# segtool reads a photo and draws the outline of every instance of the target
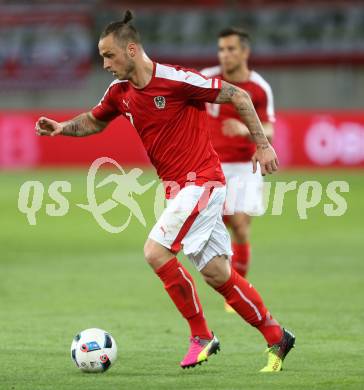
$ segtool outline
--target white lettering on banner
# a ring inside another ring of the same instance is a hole
[[[7,168],[21,168],[34,166],[38,161],[39,152],[37,139],[34,133],[34,122],[32,118],[28,116],[14,115],[4,115],[0,117],[0,167]]]
[[[307,134],[305,138],[305,149],[308,156],[311,160],[318,164],[323,165],[328,165],[332,163],[336,160],[336,142],[337,138],[335,132],[336,134],[336,129],[334,125],[327,121],[320,121],[313,124],[309,129]]]
[[[346,164],[356,164],[364,161],[364,127],[357,123],[352,123],[348,122],[346,123],[342,123],[339,129],[340,133],[340,142],[339,144],[341,161]]]
[[[314,162],[320,165],[328,165],[336,162],[340,162],[346,165],[352,165],[360,163],[364,161],[364,126],[353,122],[344,122],[339,125],[335,125],[331,120],[321,119],[313,124],[308,130],[305,140],[305,150],[309,158]]]

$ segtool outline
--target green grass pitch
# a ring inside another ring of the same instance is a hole
[[[326,217],[322,205],[329,200],[325,197],[317,207],[308,211],[308,220],[299,220],[296,208],[297,192],[287,193],[282,216],[267,215],[254,220],[252,232],[253,259],[249,279],[261,293],[272,314],[297,335],[297,345],[285,362],[284,371],[277,374],[261,374],[257,371],[266,363],[264,340],[259,333],[236,317],[223,312],[223,299],[206,285],[185,259],[181,258],[195,277],[208,322],[220,339],[222,350],[206,364],[187,371],[180,370],[179,365],[188,345],[188,328],[164,291],[161,283],[143,259],[143,243],[153,223],[153,191],[137,197],[147,221],[146,229],[134,218],[126,231],[116,235],[108,234],[98,226],[91,215],[77,207],[76,203],[86,203],[86,170],[53,170],[0,173],[0,389],[159,389],[364,389],[363,309],[364,283],[363,231],[364,201],[364,173],[339,171],[321,172],[282,172],[270,180],[318,180],[325,187],[330,180],[347,180],[351,191],[345,195],[349,208],[343,217]],[[99,327],[108,330],[118,342],[119,360],[111,370],[101,375],[83,374],[73,366],[69,353],[72,338],[78,331],[90,327]],[[18,189],[25,180],[39,180],[47,187],[52,180],[70,180],[73,191],[67,195],[71,209],[66,217],[48,217],[44,205],[52,200],[45,194],[43,206],[37,215],[37,226],[29,226],[25,216],[17,210]],[[122,221],[124,216],[116,211],[110,213],[112,222]],[[144,174],[142,181],[146,183],[153,177],[153,172]],[[104,189],[103,196],[111,193],[109,187]]]

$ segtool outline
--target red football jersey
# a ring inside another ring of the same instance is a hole
[[[116,80],[110,85],[101,101],[92,111],[95,118],[101,121],[110,121],[121,114],[129,119],[139,134],[149,157],[159,176],[164,181],[176,181],[181,187],[185,185],[188,173],[192,172],[196,174],[196,184],[201,185],[208,181],[225,182],[218,156],[212,145],[209,131],[206,125],[207,119],[205,103],[215,101],[221,89],[221,80],[217,78],[207,78],[195,70],[174,66],[155,63],[151,80],[144,88],[138,89],[126,80]]]
[[[235,108],[230,104],[224,104],[220,105],[207,103],[208,123],[211,133],[212,141],[213,145],[219,156],[221,162],[241,162],[250,161],[256,149],[255,144],[247,137],[237,136],[233,137],[225,136],[222,132],[222,124],[224,120],[232,118],[241,119]],[[256,111],[261,122],[275,122],[274,111],[273,96],[272,91],[268,83],[255,71],[251,71],[247,81],[239,83],[231,83],[248,92],[251,98]],[[201,73],[208,77],[215,77],[223,80],[220,66],[204,69]]]

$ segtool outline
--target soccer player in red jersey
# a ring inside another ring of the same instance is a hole
[[[127,10],[122,21],[110,23],[102,32],[99,42],[99,51],[104,60],[104,68],[116,77],[97,106],[71,120],[60,123],[45,117],[40,117],[36,124],[36,134],[41,135],[85,136],[100,132],[117,116],[122,115],[129,119],[138,133],[159,176],[165,184],[168,203],[166,208],[150,233],[144,248],[145,258],[162,282],[172,301],[191,327],[190,348],[181,363],[182,368],[193,367],[207,360],[209,356],[219,350],[220,343],[207,324],[193,279],[185,267],[177,260],[176,255],[182,247],[185,254],[195,265],[209,285],[222,295],[241,317],[261,333],[269,346],[268,362],[263,371],[272,372],[281,370],[283,360],[294,344],[295,338],[272,317],[259,294],[251,284],[230,267],[231,245],[230,238],[222,219],[222,214],[225,197],[225,181],[218,157],[212,146],[206,124],[205,102],[232,103],[244,121],[257,145],[257,150],[253,157],[254,169],[260,164],[262,173],[273,173],[277,168],[278,162],[274,150],[267,140],[248,94],[235,86],[215,78],[206,78],[196,71],[180,67],[160,64],[149,59],[143,49],[139,34],[130,22],[132,14]]]
[[[227,225],[231,227],[233,239],[232,249],[233,247],[232,266],[241,276],[245,277],[249,267],[250,257],[249,230],[252,217],[264,214],[263,199],[263,179],[259,169],[253,174],[252,159],[256,150],[256,145],[247,127],[233,105],[229,103],[219,105],[207,103],[208,123],[211,132],[212,142],[222,164],[222,168],[227,182],[228,194],[224,220]],[[201,73],[208,77],[214,77],[228,82],[244,90],[249,94],[255,109],[262,124],[267,138],[271,140],[273,133],[274,114],[273,95],[269,84],[256,72],[249,69],[248,62],[250,51],[250,37],[244,30],[237,28],[227,28],[220,32],[218,42],[218,57],[220,65],[202,70]],[[231,311],[230,305],[226,305],[226,310]]]

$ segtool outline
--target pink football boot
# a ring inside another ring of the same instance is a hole
[[[183,369],[187,368],[194,367],[198,364],[200,365],[202,362],[207,361],[209,356],[217,353],[220,349],[220,342],[214,334],[211,340],[205,339],[201,339],[198,337],[190,337],[190,347],[188,351],[180,365]]]

